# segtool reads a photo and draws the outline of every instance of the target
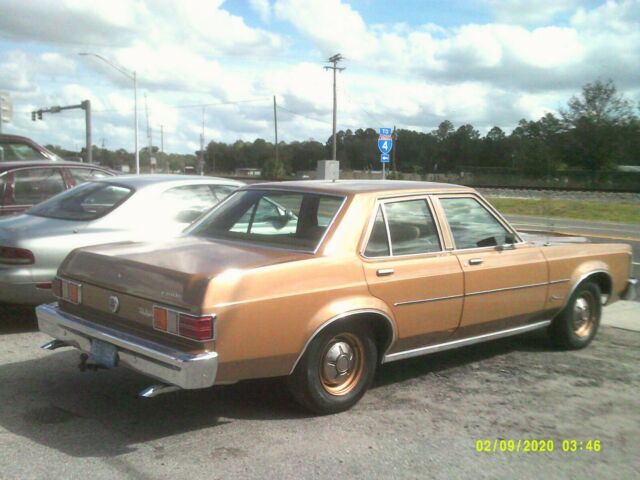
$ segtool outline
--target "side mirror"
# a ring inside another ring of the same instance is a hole
[[[505,235],[505,240],[503,245],[500,245],[496,247],[498,251],[502,251],[506,249],[515,249],[516,237],[513,233],[510,232]]]

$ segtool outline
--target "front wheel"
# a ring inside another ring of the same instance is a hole
[[[302,406],[318,414],[326,414],[337,413],[348,409],[355,405],[364,394],[372,382],[377,362],[377,349],[369,330],[366,326],[348,325],[329,327],[316,336],[307,349],[293,373],[288,380],[288,386],[294,397]]]
[[[600,323],[602,307],[601,302],[601,290],[597,284],[587,281],[577,287],[566,306],[553,321],[549,329],[549,333],[552,340],[557,346],[567,349],[578,349],[586,347],[595,337]]]

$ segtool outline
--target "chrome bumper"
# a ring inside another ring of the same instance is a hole
[[[621,300],[634,300],[637,296],[637,289],[638,279],[634,278],[629,278],[625,289],[621,295]]]
[[[118,363],[168,384],[187,389],[207,388],[214,384],[218,365],[218,353],[212,352],[194,355],[170,348],[148,340],[104,326],[95,324],[73,315],[60,311],[56,304],[38,305],[36,312],[40,331],[57,339],[86,353],[90,352],[92,339],[103,341],[117,347],[119,359]]]

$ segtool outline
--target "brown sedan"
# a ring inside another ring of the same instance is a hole
[[[304,406],[318,413],[340,412],[354,405],[366,391],[379,364],[545,328],[558,346],[571,349],[587,347],[597,332],[602,306],[634,293],[635,279],[630,279],[631,247],[618,244],[560,244],[527,242],[473,189],[453,185],[415,182],[344,181],[340,182],[291,182],[254,185],[242,188],[192,226],[184,237],[169,242],[114,244],[72,251],[60,268],[55,286],[60,303],[37,307],[40,330],[56,338],[44,348],[72,346],[83,351],[83,366],[111,367],[121,364],[162,381],[142,392],[145,397],[180,388],[193,389],[263,377],[287,376],[292,393]]]

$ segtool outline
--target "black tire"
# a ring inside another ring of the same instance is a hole
[[[549,335],[554,344],[560,348],[572,350],[586,347],[594,338],[600,324],[602,308],[601,299],[601,290],[597,284],[589,281],[585,281],[579,285],[571,296],[566,306],[554,319],[549,328]]]
[[[312,340],[293,373],[287,380],[288,387],[296,401],[305,408],[316,414],[332,414],[347,410],[357,403],[369,387],[374,377],[377,364],[377,349],[369,328],[365,325],[358,325],[354,323],[345,323],[329,327],[322,331]]]

